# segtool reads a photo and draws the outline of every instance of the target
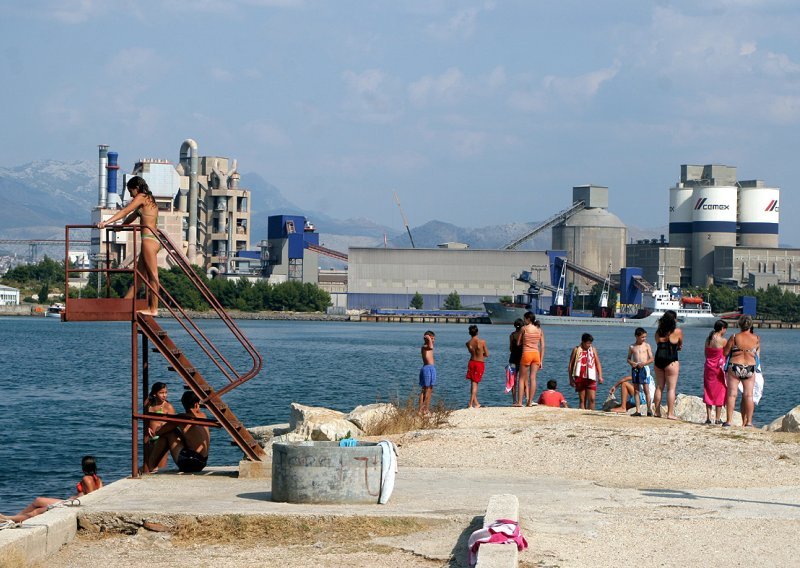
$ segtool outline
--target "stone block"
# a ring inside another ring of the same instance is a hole
[[[19,566],[34,565],[44,560],[47,555],[47,527],[40,525],[32,525],[27,522],[23,523],[21,527],[4,529],[0,531],[0,563],[7,563],[13,567],[16,560],[21,560]]]
[[[381,422],[385,418],[393,415],[397,410],[395,406],[391,404],[381,403],[375,403],[377,404],[363,405],[358,406],[347,415],[347,419],[352,422],[364,432],[370,432],[374,426]]]
[[[797,406],[787,413],[783,418],[782,426],[780,431],[789,432],[793,432],[795,433],[800,432],[800,406]]]
[[[484,544],[478,550],[476,568],[514,568],[518,565],[519,553],[516,544]],[[512,494],[498,494],[490,497],[486,510],[483,523],[484,528],[500,519],[519,521],[519,505],[518,498]]]
[[[494,522],[499,519],[506,519],[516,521],[519,519],[519,505],[518,498],[512,494],[499,494],[490,497],[484,517],[484,527]]]
[[[322,407],[310,407],[296,403],[291,403],[291,410],[290,427],[293,433],[302,435],[305,439],[315,441],[336,441],[346,437],[359,438],[364,434],[356,425],[349,421],[344,413]]]

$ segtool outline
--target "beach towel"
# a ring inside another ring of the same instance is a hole
[[[474,531],[468,539],[469,565],[474,567],[477,562],[477,558],[479,547],[485,544],[516,544],[519,551],[526,549],[528,545],[526,540],[520,531],[518,523],[512,520],[504,519],[499,519],[481,529]]]
[[[510,363],[506,365],[505,370],[506,376],[505,393],[509,393],[513,388],[516,382],[517,370],[514,364]]]
[[[378,443],[382,450],[381,477],[381,485],[380,490],[379,503],[383,504],[387,503],[393,491],[395,477],[398,470],[397,461],[397,449],[394,443],[388,440],[384,440]]]
[[[753,400],[754,404],[758,405],[763,394],[764,384],[764,378],[762,372],[758,369],[755,374],[755,380],[753,392]],[[743,394],[743,385],[740,380],[738,387],[739,392]]]

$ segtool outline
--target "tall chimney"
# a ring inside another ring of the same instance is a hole
[[[117,152],[108,152],[107,157],[107,163],[106,167],[107,171],[107,200],[106,204],[108,208],[116,207],[120,201],[117,191],[117,172],[119,169]]]
[[[98,208],[105,208],[106,204],[107,180],[107,173],[106,169],[108,160],[108,145],[100,144],[102,145],[98,145],[99,151],[99,164],[98,187]]]

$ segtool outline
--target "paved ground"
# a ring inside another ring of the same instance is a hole
[[[726,432],[692,425],[546,409],[484,409],[456,413],[452,429],[399,436],[400,468],[393,496],[387,505],[296,505],[271,502],[269,480],[235,479],[233,469],[194,476],[159,474],[138,480],[124,479],[85,499],[79,513],[95,524],[117,525],[132,532],[144,521],[169,526],[179,516],[260,515],[302,517],[305,539],[291,540],[273,532],[231,541],[220,537],[176,538],[170,533],[140,529],[135,536],[81,537],[47,562],[47,566],[97,566],[99,561],[112,566],[168,566],[177,554],[189,554],[202,566],[460,566],[465,565],[465,538],[476,527],[491,495],[511,492],[519,498],[521,525],[531,547],[520,555],[522,566],[739,566],[791,566],[800,558],[800,437],[740,429]],[[418,518],[423,525],[411,523],[387,532],[374,521],[375,530],[360,528],[331,537],[331,518],[342,526],[365,517]],[[622,437],[625,451],[609,445],[603,455],[584,448],[581,433],[600,433],[608,443]],[[530,452],[535,441],[569,454],[561,465],[547,452]],[[653,447],[667,436],[675,451],[663,456]]]

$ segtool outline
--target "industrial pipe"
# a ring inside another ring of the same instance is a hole
[[[106,181],[107,172],[106,169],[108,158],[108,145],[100,144],[102,145],[98,145],[99,151],[99,164],[98,187],[98,207],[103,209],[106,205],[106,194],[107,190]]]
[[[188,258],[191,264],[196,264],[197,240],[197,219],[198,197],[198,162],[199,160],[197,143],[191,139],[186,139],[182,144],[180,150],[180,162],[183,166],[185,172],[188,165],[189,175],[189,192],[188,207],[189,217],[187,241],[188,243]],[[191,149],[191,157],[188,156]]]

